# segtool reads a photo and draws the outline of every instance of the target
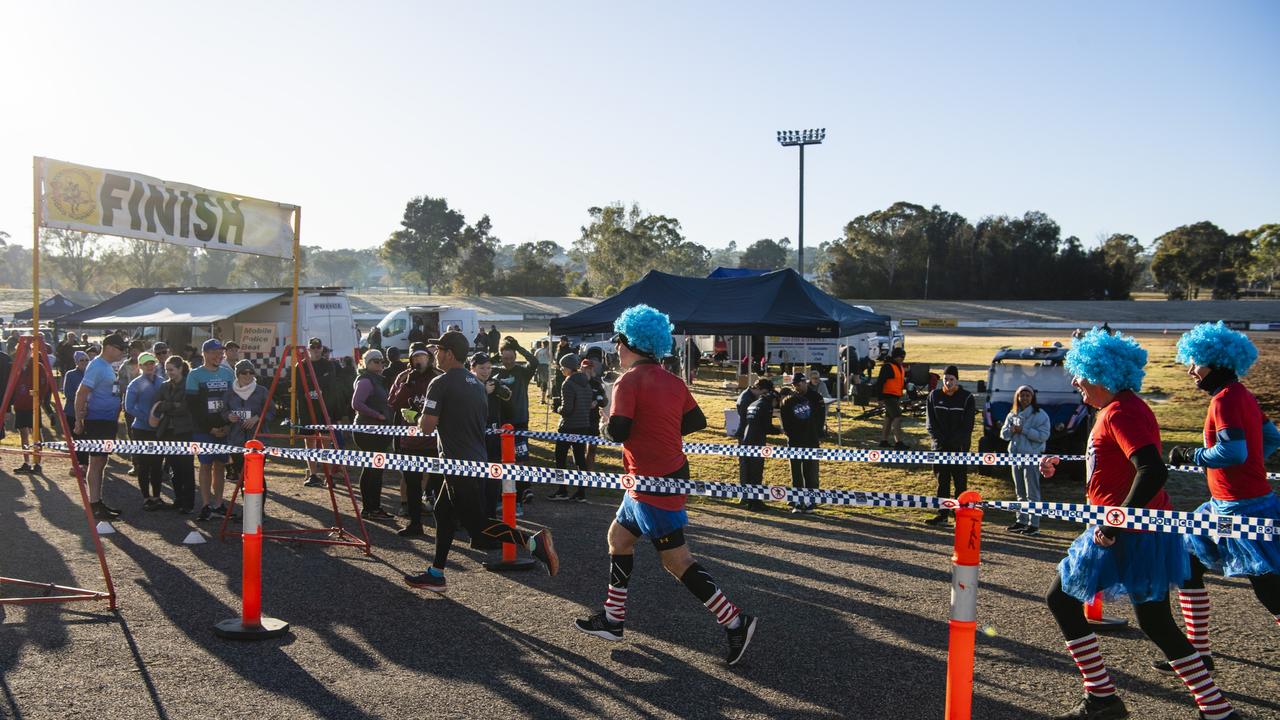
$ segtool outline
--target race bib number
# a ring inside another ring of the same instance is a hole
[[[242,421],[248,419],[252,416],[250,411],[244,410],[238,410],[236,411],[231,411],[229,414],[231,418]]]
[[[225,406],[224,401],[217,399],[212,399],[207,401],[207,412],[210,414],[216,414],[221,413]]]

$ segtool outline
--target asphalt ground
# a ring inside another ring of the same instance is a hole
[[[400,575],[426,566],[432,538],[401,539],[386,525],[371,525],[372,558],[354,549],[268,542],[264,548],[265,614],[290,621],[293,630],[285,638],[248,644],[215,638],[211,626],[239,614],[240,542],[180,543],[193,527],[210,534],[215,528],[169,511],[145,512],[123,465],[113,464],[106,497],[125,512],[103,543],[120,598],[117,613],[90,602],[51,607],[6,606],[0,625],[0,717],[13,718],[382,718],[425,717],[934,718],[943,717],[948,627],[951,532],[920,525],[919,518],[866,512],[797,518],[780,510],[751,515],[724,501],[696,501],[687,537],[695,554],[732,600],[761,620],[742,665],[726,667],[724,633],[681,584],[664,573],[651,546],[638,548],[624,642],[611,643],[576,632],[570,621],[600,607],[608,577],[604,534],[618,501],[617,493],[593,491],[585,505],[536,501],[524,520],[553,528],[563,567],[557,578],[536,571],[499,576],[479,568],[486,554],[459,545],[451,559],[446,596],[405,587]],[[1075,704],[1081,682],[1041,597],[1071,536],[1066,525],[1033,539],[1006,534],[1007,515],[988,512],[983,547],[973,718],[1042,718]],[[0,475],[0,575],[97,588],[102,586],[74,483],[64,460],[46,460],[44,477]],[[1280,718],[1280,632],[1243,581],[1210,578],[1219,683],[1249,718]],[[1194,718],[1197,714],[1180,682],[1146,667],[1157,650],[1134,629],[1103,638],[1104,653],[1134,718]],[[270,465],[266,528],[325,527],[333,522],[326,491],[302,488],[297,468]],[[394,473],[389,473],[385,505],[395,508]],[[1108,614],[1132,618],[1127,607],[1109,606]]]

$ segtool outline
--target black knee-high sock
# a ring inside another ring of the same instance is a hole
[[[1269,573],[1264,575],[1248,577],[1257,598],[1275,618],[1277,623],[1280,624],[1280,575]]]
[[[608,620],[615,623],[621,623],[625,621],[626,611],[627,589],[634,563],[634,555],[610,555],[610,580],[604,607],[604,612]]]
[[[734,626],[741,611],[720,591],[711,577],[696,561],[685,572],[681,578],[682,583],[711,611],[721,625]]]

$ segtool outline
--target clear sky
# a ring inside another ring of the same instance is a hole
[[[1041,209],[1090,245],[1100,233],[1129,232],[1145,243],[1175,226],[1208,219],[1233,232],[1280,220],[1280,2],[940,2],[934,3],[564,2],[74,2],[0,2],[0,229],[29,242],[31,155],[40,155],[302,205],[304,242],[329,248],[374,246],[396,229],[406,200],[415,195],[444,196],[471,221],[488,212],[502,241],[575,240],[591,206],[621,201],[680,218],[689,239],[713,247],[796,233],[797,157],[775,143],[775,130],[827,127],[827,142],[806,152],[806,246],[835,237],[852,217],[903,200],[942,206],[971,218]]]

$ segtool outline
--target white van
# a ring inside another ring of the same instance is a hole
[[[330,349],[332,359],[352,357],[360,344],[348,297],[340,290],[303,290],[299,296],[298,319],[298,345],[305,346],[309,338],[317,337]],[[239,342],[245,357],[254,360],[262,360],[270,356],[279,356],[289,341],[292,311],[288,294],[245,310],[225,320],[217,322],[213,329],[217,336],[227,341],[233,337]],[[195,328],[191,333],[191,342],[196,348],[208,333],[204,328]],[[161,335],[168,342],[187,343],[186,338],[173,336],[168,331]]]
[[[406,355],[409,348],[408,336],[414,325],[415,319],[421,318],[427,338],[436,338],[453,326],[458,327],[470,343],[480,330],[480,324],[477,309],[471,308],[440,306],[410,306],[391,311],[377,324],[382,336],[383,350],[397,347]]]

